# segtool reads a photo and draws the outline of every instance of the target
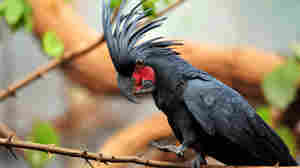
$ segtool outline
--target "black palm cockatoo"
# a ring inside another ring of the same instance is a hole
[[[209,155],[222,162],[229,165],[273,165],[277,164],[287,166],[298,165],[291,155],[288,148],[280,138],[256,113],[256,112],[238,92],[219,81],[205,72],[197,69],[178,56],[180,54],[169,47],[182,44],[175,41],[163,40],[161,36],[142,42],[138,42],[146,33],[162,25],[162,22],[167,18],[160,18],[152,21],[145,25],[140,24],[146,18],[146,14],[140,10],[141,5],[143,1],[134,6],[126,15],[122,13],[127,1],[123,0],[120,7],[114,23],[112,23],[113,10],[103,1],[103,11],[102,16],[104,35],[114,66],[118,73],[118,85],[122,94],[127,97],[130,101],[136,102],[137,98],[136,93],[142,93],[151,91],[156,105],[167,117],[170,125],[177,139],[180,141],[181,145],[174,150],[177,154],[182,155],[187,148],[191,148],[195,150],[197,154],[197,161],[195,165],[206,164],[205,155]]]

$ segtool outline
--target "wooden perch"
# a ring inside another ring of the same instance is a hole
[[[10,149],[15,148],[22,150],[26,149],[45,152],[49,154],[55,154],[84,159],[89,163],[90,160],[93,160],[97,162],[101,162],[105,164],[112,163],[133,163],[138,165],[142,165],[151,167],[170,168],[190,168],[192,165],[188,165],[177,163],[168,162],[152,160],[143,159],[139,157],[135,156],[116,156],[99,153],[95,153],[73,149],[67,148],[59,147],[49,144],[50,145],[34,143],[26,141],[18,140],[13,139],[11,135],[10,137],[6,138],[0,138],[0,146],[2,146]],[[212,165],[206,165],[201,168],[225,168],[228,166]],[[252,166],[230,166],[230,168],[256,168],[258,167]],[[262,168],[271,168],[271,166],[259,166]],[[0,130],[6,132],[7,130],[5,127],[5,130]],[[94,167],[94,164],[89,166]]]
[[[7,147],[26,149],[39,151],[46,152],[50,154],[57,154],[66,156],[71,157],[75,157],[90,160],[95,160],[99,162],[110,163],[133,163],[141,165],[153,167],[168,168],[190,168],[190,166],[188,166],[181,164],[176,163],[164,162],[152,160],[147,160],[134,156],[124,156],[120,157],[114,156],[107,156],[100,153],[95,153],[66,148],[58,147],[51,145],[40,144],[22,141],[17,140],[11,141],[7,139],[0,138],[0,145],[3,146],[9,146]],[[205,165],[201,167],[204,168],[225,168],[228,166],[211,165]],[[229,166],[231,168],[258,168],[258,166]],[[259,166],[259,168],[272,168],[276,166],[276,165],[272,166]],[[290,166],[290,168],[295,168],[298,166]]]
[[[90,152],[73,149],[58,147],[52,145],[48,145],[35,143],[28,142],[17,140],[11,140],[8,138],[0,138],[0,145],[5,147],[14,148],[26,149],[33,150],[42,151],[51,154],[56,154],[63,155],[71,157],[75,157],[84,159],[89,160],[94,160],[98,162],[109,163],[132,163],[139,164],[147,166],[155,167],[168,168],[190,168],[187,166],[185,166],[181,164],[177,164],[173,163],[142,159],[134,156],[124,156],[120,157],[103,155],[104,154],[98,153],[92,153]]]
[[[171,136],[172,132],[170,126],[168,125],[166,117],[162,113],[158,113],[148,119],[141,121],[121,130],[106,141],[106,143],[98,150],[102,153],[106,153],[112,155],[135,155],[138,153],[145,151],[148,147],[149,141]],[[99,168],[114,168],[125,167],[126,164],[122,163],[111,165],[106,165],[102,163],[94,162],[94,167]]]
[[[0,138],[5,138],[7,139],[11,137],[16,140],[20,140],[20,138],[16,136],[16,133],[5,125],[6,124],[0,123]],[[17,149],[16,152],[17,150],[18,154],[22,155],[22,157],[25,157],[24,152],[24,150],[22,149]],[[7,148],[14,156],[15,157],[14,151],[11,150],[11,148]]]

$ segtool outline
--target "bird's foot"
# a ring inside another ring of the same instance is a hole
[[[178,147],[175,145],[161,145],[157,142],[156,141],[152,141],[151,143],[150,141],[150,145],[156,148],[161,151],[166,152],[171,152],[175,153],[178,157],[183,157],[184,155],[185,147],[182,145],[178,146]]]

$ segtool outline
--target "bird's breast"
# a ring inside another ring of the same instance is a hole
[[[158,84],[157,88],[155,92],[153,92],[153,97],[156,104],[158,108],[165,112],[173,107],[174,107],[174,103],[178,103],[182,98],[181,99],[184,90],[186,86],[186,82],[177,80],[174,85],[166,86],[159,86]]]

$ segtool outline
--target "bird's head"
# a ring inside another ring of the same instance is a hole
[[[153,69],[149,66],[144,65],[143,63],[138,61],[135,65],[134,69],[133,69],[132,73],[125,74],[121,73],[118,72],[118,78],[117,76],[118,84],[119,89],[120,87],[121,94],[125,96],[128,100],[132,102],[137,103],[137,96],[146,95],[144,94],[151,93],[155,88],[155,73]]]
[[[155,71],[147,63],[147,58],[154,55],[164,56],[173,53],[172,49],[167,47],[174,45],[182,45],[179,43],[172,41],[161,40],[163,37],[157,37],[140,43],[136,43],[149,31],[161,26],[163,21],[167,18],[160,18],[152,21],[144,25],[141,24],[143,20],[147,17],[147,11],[144,12],[140,10],[142,3],[146,0],[142,0],[130,10],[130,12],[126,14],[122,13],[126,4],[126,0],[122,0],[121,5],[114,21],[112,22],[113,11],[110,6],[110,0],[108,0],[108,4],[103,1],[102,23],[103,27],[104,35],[111,58],[118,75],[117,80],[122,95],[132,102],[137,102],[137,98],[136,95],[150,93],[155,89],[156,78]]]

